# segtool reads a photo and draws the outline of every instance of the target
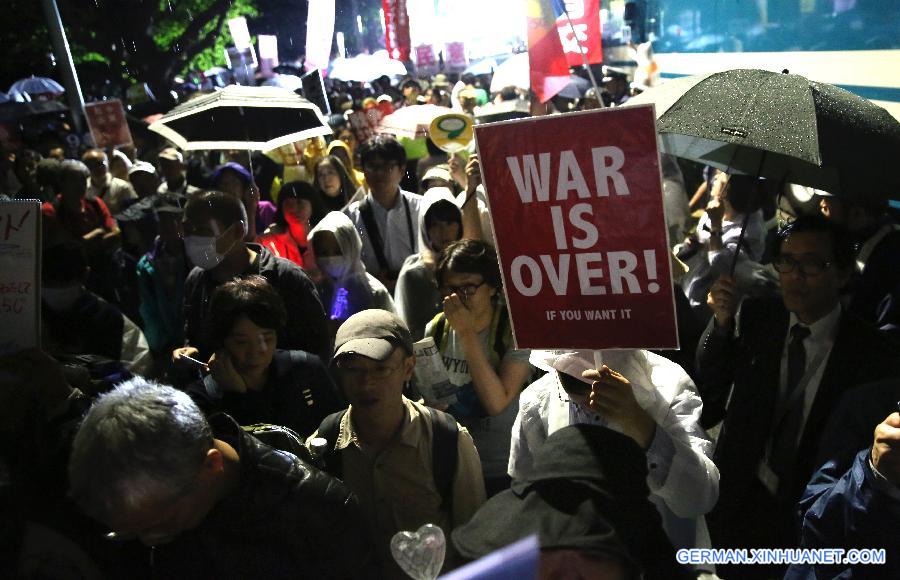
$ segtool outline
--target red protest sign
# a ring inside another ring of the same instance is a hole
[[[121,101],[117,100],[110,100],[100,102],[85,104],[84,110],[96,147],[104,148],[128,145],[133,144],[132,137],[126,121],[125,114]]]
[[[678,343],[653,106],[642,106],[536,118],[476,126],[475,132],[514,334],[519,348],[564,349],[644,348],[678,348]]]

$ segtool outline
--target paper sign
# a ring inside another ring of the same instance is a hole
[[[316,69],[305,74],[301,78],[303,96],[309,101],[318,106],[321,111],[324,115],[331,115],[331,111],[328,99],[326,95],[324,84],[320,69]]]
[[[84,109],[93,140],[97,148],[109,148],[133,144],[132,137],[126,121],[125,114],[121,101],[115,99],[106,101],[85,104]]]
[[[540,548],[537,535],[531,535],[506,547],[491,553],[444,576],[439,580],[535,580],[538,576],[540,557]]]
[[[449,42],[445,44],[446,65],[451,69],[463,69],[467,66],[468,62],[466,54],[465,43],[461,42]]]
[[[674,302],[653,107],[638,106],[511,121],[477,126],[475,132],[514,334],[519,348],[556,349],[652,348],[667,349],[678,348]]]
[[[416,63],[418,68],[425,68],[437,66],[437,60],[435,56],[433,44],[423,44],[415,47]]]
[[[40,202],[31,200],[0,201],[0,355],[40,346],[40,285],[40,242],[41,208]]]
[[[279,62],[278,57],[278,51],[277,36],[273,35],[258,35],[260,71],[268,78],[272,76],[274,67],[278,66]]]
[[[468,148],[472,141],[474,121],[471,117],[465,114],[452,113],[445,115],[441,115],[433,120],[428,130],[428,134],[432,141],[441,149],[449,153],[455,153]]]
[[[238,17],[227,20],[227,24],[235,47],[239,49],[244,49],[252,46],[252,40],[248,28],[246,18],[242,17]]]

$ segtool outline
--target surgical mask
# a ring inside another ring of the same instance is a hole
[[[224,260],[225,256],[233,247],[234,242],[225,253],[221,253],[217,252],[217,242],[221,235],[217,237],[211,236],[200,236],[190,235],[184,237],[185,252],[193,264],[205,270],[210,270],[216,267]],[[215,233],[218,233],[218,229],[214,228]]]
[[[335,256],[331,257],[322,257],[317,259],[317,262],[320,268],[330,277],[334,279],[339,279],[346,275],[349,269],[349,261],[342,256]]]
[[[78,285],[63,287],[43,287],[41,290],[41,297],[45,304],[53,311],[63,311],[68,309],[76,302],[83,292],[82,285]]]

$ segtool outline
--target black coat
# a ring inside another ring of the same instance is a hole
[[[284,302],[287,313],[284,332],[278,334],[278,348],[303,350],[322,356],[328,355],[329,348],[324,309],[314,285],[300,267],[288,260],[274,256],[270,251],[256,244],[247,245],[257,253],[257,258],[241,276],[259,275],[265,278],[279,294]],[[189,274],[185,283],[184,295],[186,343],[201,350],[201,360],[207,360],[212,353],[207,337],[208,329],[203,322],[208,320],[210,297],[218,285],[207,271],[196,266]]]
[[[789,314],[780,299],[757,300],[749,299],[742,304],[740,331],[737,337],[715,331],[712,320],[698,348],[698,366],[700,391],[704,402],[704,424],[709,426],[724,418],[714,458],[720,472],[720,495],[718,503],[708,520],[712,531],[717,529],[740,542],[743,528],[777,526],[769,530],[770,545],[777,545],[776,535],[784,532],[784,538],[795,536],[794,507],[817,464],[819,442],[828,419],[843,393],[853,386],[897,375],[900,371],[897,346],[870,325],[845,312],[841,316],[834,345],[828,358],[822,379],[800,439],[790,487],[776,505],[752,505],[759,494],[757,468],[764,455],[777,404],[781,359],[789,324]],[[767,509],[774,515],[776,521],[766,521]]]
[[[209,419],[215,436],[237,449],[240,459],[241,477],[238,489],[216,505],[198,528],[181,534],[173,542],[155,547],[151,560],[150,550],[130,541],[131,557],[143,549],[145,556],[131,559],[129,564],[118,570],[108,570],[110,577],[197,578],[233,579],[258,578],[274,579],[317,578],[373,578],[371,541],[356,497],[342,483],[290,454],[275,450],[246,433],[228,415],[220,414]],[[144,564],[137,569],[135,561]]]
[[[226,412],[242,425],[268,423],[290,428],[304,440],[315,431],[325,417],[346,407],[325,367],[317,356],[301,351],[289,351],[277,350],[269,370],[269,379],[262,391],[242,393],[224,392],[211,375],[192,384],[186,391],[205,413]]]

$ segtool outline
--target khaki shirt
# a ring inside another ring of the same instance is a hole
[[[392,578],[407,578],[393,561],[390,552],[390,540],[397,531],[414,531],[426,523],[436,524],[444,530],[448,549],[446,561],[452,560],[450,549],[450,531],[468,522],[486,499],[480,460],[472,439],[466,429],[460,426],[457,449],[457,468],[452,490],[453,495],[450,513],[441,508],[442,499],[436,487],[432,472],[432,417],[425,407],[404,397],[403,402],[407,411],[401,429],[390,443],[374,457],[361,446],[352,423],[353,407],[349,408],[342,419],[335,449],[341,450],[343,482],[358,496],[372,533],[385,577]]]

